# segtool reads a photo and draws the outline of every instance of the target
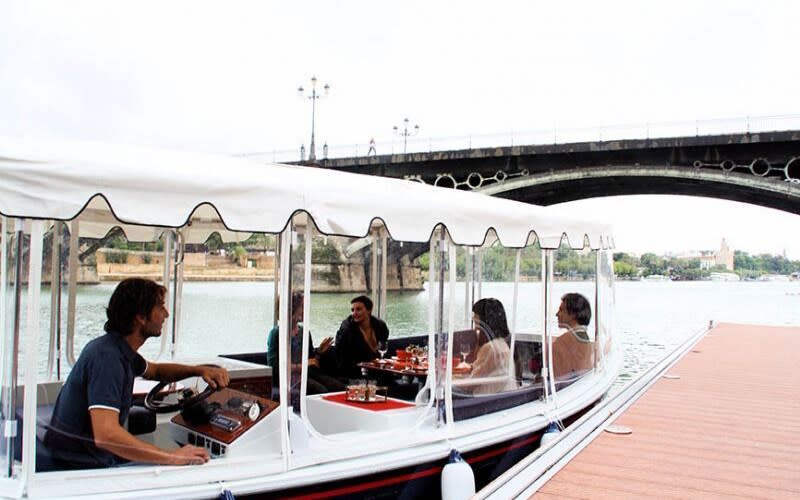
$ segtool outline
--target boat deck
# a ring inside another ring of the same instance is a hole
[[[613,425],[628,426],[633,433],[626,435],[603,432],[538,490],[532,498],[709,498],[713,497],[780,498],[800,498],[800,370],[797,363],[800,351],[800,328],[728,324],[719,324],[616,420]]]

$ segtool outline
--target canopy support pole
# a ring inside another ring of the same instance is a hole
[[[68,366],[72,366],[76,363],[75,350],[75,336],[76,314],[77,290],[78,276],[81,265],[79,258],[79,245],[80,223],[77,219],[70,222],[70,228],[68,284],[67,325],[66,343],[65,348],[66,359]]]
[[[436,348],[433,355],[429,352],[429,367],[431,356],[436,355],[433,359],[437,368],[434,372],[436,378],[435,389],[436,412],[438,425],[447,425],[447,420],[445,398],[445,385],[447,368],[445,364],[448,357],[448,336],[444,328],[444,293],[446,262],[445,256],[447,251],[445,228],[440,226],[438,231],[438,247],[430,260],[438,262],[438,286],[435,313],[435,330],[437,337]],[[445,381],[441,376],[445,374]]]
[[[6,345],[4,350],[5,358],[3,365],[5,369],[2,400],[4,404],[3,411],[4,418],[2,431],[5,442],[5,462],[6,466],[5,477],[12,477],[14,470],[14,445],[17,438],[17,423],[16,416],[19,348],[22,282],[22,255],[24,248],[23,220],[14,219],[14,241],[15,249],[13,253],[14,257],[14,290],[13,305],[10,318],[5,314],[3,341],[10,342],[10,346]],[[7,228],[3,227],[3,247],[4,253],[3,270],[5,275],[7,254],[9,250],[6,238]],[[3,289],[7,286],[7,276],[4,276]],[[5,312],[6,310],[5,299],[2,305]]]
[[[599,342],[600,322],[600,274],[602,266],[601,261],[601,254],[602,250],[595,250],[595,268],[594,291],[594,323],[595,327],[594,331],[593,354],[593,364],[596,372],[600,367],[600,361],[598,349]]]
[[[387,288],[388,284],[387,280],[388,272],[388,254],[387,250],[388,244],[388,238],[386,230],[383,227],[380,231],[381,258],[380,265],[380,279],[378,288],[379,292],[379,312],[380,318],[385,319],[386,315],[387,297]]]
[[[515,266],[512,305],[510,343],[510,356],[508,365],[509,369],[509,377],[516,377],[514,360],[515,351],[517,326],[519,285],[521,253],[522,249],[517,249],[515,257]]]
[[[436,274],[436,248],[435,231],[429,243],[429,264],[428,291],[429,297],[428,320],[428,331],[432,339],[435,339],[436,326],[435,321],[435,310],[436,304],[434,295],[435,291],[434,287]],[[432,345],[433,344],[429,343],[429,350]]]
[[[477,258],[477,276],[476,280],[477,284],[477,288],[476,293],[473,297],[473,303],[476,302],[482,298],[483,266],[483,248],[476,248]]]
[[[291,311],[291,251],[292,225],[290,222],[280,236],[280,293],[281,301],[278,314],[279,340],[278,373],[280,374],[279,381],[279,407],[281,442],[281,448],[285,469],[288,470],[290,457],[289,436],[289,408],[290,404],[288,386],[289,369],[291,357],[288,340],[290,333],[289,319]]]
[[[305,238],[304,273],[303,304],[304,302],[301,353],[301,361],[302,365],[300,395],[300,411],[303,419],[308,425],[306,402],[308,371],[308,357],[307,355],[309,346],[311,326],[310,321],[311,313],[310,309],[311,305],[312,267],[312,255],[313,233],[310,217],[306,217]]]
[[[162,284],[166,288],[164,300],[166,304],[170,304],[173,292],[171,284],[172,276],[172,267],[174,234],[172,230],[168,230],[162,234],[163,242],[163,261]],[[171,320],[168,324],[168,329],[167,334],[161,336],[161,343],[159,353],[156,359],[161,359],[166,354],[169,340],[172,336],[173,323]],[[169,313],[173,316],[175,312],[173,308]]]
[[[48,380],[53,380],[53,374],[57,371],[56,366],[60,361],[60,354],[58,346],[60,342],[60,334],[61,312],[60,306],[61,290],[61,271],[60,230],[61,223],[58,221],[54,221],[52,233],[51,252],[50,283],[51,292],[50,303],[51,314],[50,317],[50,332],[48,345],[47,376]]]
[[[177,229],[175,241],[175,259],[173,280],[174,284],[172,323],[171,341],[170,350],[170,359],[175,360],[177,353],[177,344],[180,326],[182,293],[184,270],[184,237],[181,231]]]
[[[281,277],[281,242],[282,234],[278,234],[275,238],[274,278],[273,281],[273,326],[278,325],[279,311],[280,283]]]
[[[456,288],[456,247],[450,239],[448,234],[447,248],[449,259],[448,267],[449,275],[449,295],[453,300],[448,301],[448,325],[447,329],[448,349],[446,359],[446,399],[445,397],[446,420],[451,429],[454,422],[452,398],[452,385],[453,351],[455,311],[454,301]]]
[[[555,386],[553,366],[553,353],[552,349],[553,325],[552,317],[553,313],[552,302],[552,295],[554,263],[554,249],[544,249],[542,256],[542,276],[544,304],[543,310],[544,316],[543,329],[545,336],[543,342],[543,352],[546,352],[546,368],[543,369],[545,378],[545,388],[549,387],[551,396],[554,397],[556,391]]]
[[[465,287],[464,312],[464,323],[466,329],[471,325],[471,314],[472,296],[471,289],[472,291],[473,281],[474,254],[474,250],[471,246],[466,248],[465,265],[465,276],[464,283]]]
[[[31,225],[31,234],[29,250],[28,295],[25,335],[25,364],[24,379],[25,383],[23,412],[24,421],[30,423],[24,427],[22,439],[23,447],[23,484],[35,473],[35,454],[37,422],[36,416],[37,400],[37,382],[38,370],[37,365],[39,334],[39,321],[43,243],[43,220],[32,220]]]

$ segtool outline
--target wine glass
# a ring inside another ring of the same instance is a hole
[[[380,355],[380,363],[384,363],[385,361],[385,355],[388,350],[388,342],[380,341],[378,344],[377,350]]]
[[[460,352],[462,364],[467,362],[467,358],[471,351],[471,347],[469,343],[461,343],[460,346]]]

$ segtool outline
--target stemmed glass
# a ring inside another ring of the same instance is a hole
[[[471,351],[471,347],[469,343],[461,343],[460,346],[460,350],[462,364],[467,362],[467,358]]]
[[[386,342],[380,341],[382,342],[378,342],[378,346],[377,350],[380,355],[380,363],[385,363],[385,355],[388,350],[388,342]]]

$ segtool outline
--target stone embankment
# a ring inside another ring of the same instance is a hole
[[[275,277],[275,257],[273,253],[249,254],[237,257],[186,252],[183,261],[184,281],[273,281]],[[99,249],[96,254],[96,279],[100,282],[111,281],[115,282],[130,277],[145,277],[160,281],[164,271],[163,252],[125,251],[109,249]],[[312,290],[322,292],[358,292],[370,288],[369,283],[368,268],[363,261],[348,262],[316,263],[312,265]],[[422,273],[419,266],[405,263],[388,267],[387,290],[422,290]],[[303,283],[303,267],[299,265],[294,268],[293,281]]]
[[[272,281],[275,277],[275,264],[274,255],[270,254],[246,255],[242,258],[186,252],[183,257],[183,272],[185,281]],[[160,252],[126,251],[107,249],[99,249],[96,254],[96,268],[98,281],[118,281],[130,277],[144,277],[161,281],[164,271],[164,255]]]

